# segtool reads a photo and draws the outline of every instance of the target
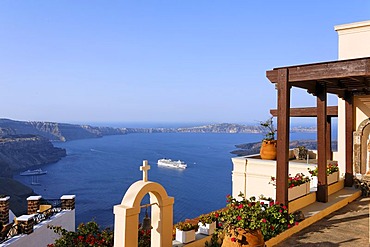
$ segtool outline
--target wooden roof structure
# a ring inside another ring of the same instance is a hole
[[[275,68],[271,70],[266,71],[266,76],[271,82],[276,84],[276,88],[278,92],[277,128],[278,134],[277,146],[276,193],[276,200],[288,206],[289,142],[289,134],[290,116],[295,110],[290,110],[290,92],[291,87],[306,89],[308,93],[313,94],[317,99],[317,107],[306,111],[306,115],[317,115],[317,120],[318,182],[317,197],[317,201],[328,202],[328,189],[326,171],[326,164],[331,152],[330,147],[330,116],[332,109],[327,107],[327,93],[334,94],[345,100],[345,136],[346,142],[345,155],[346,159],[345,186],[353,186],[353,132],[354,128],[353,117],[353,96],[358,95],[370,95],[370,57],[364,58],[325,62],[291,66]],[[312,112],[316,110],[316,114]]]

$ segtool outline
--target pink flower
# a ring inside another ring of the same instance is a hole
[[[266,223],[268,221],[265,219],[261,219],[262,224],[263,223]]]

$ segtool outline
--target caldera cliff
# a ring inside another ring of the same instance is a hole
[[[66,150],[61,148],[54,147],[52,143],[46,138],[39,136],[33,135],[27,134],[29,135],[7,135],[0,137],[0,176],[5,177],[11,177],[14,171],[22,170],[26,170],[36,166],[44,165],[57,162],[62,158],[66,156]]]

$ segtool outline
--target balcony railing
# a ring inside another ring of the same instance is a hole
[[[33,224],[36,225],[48,219],[49,219],[54,215],[62,211],[61,206],[62,204],[60,199],[44,199],[40,200],[40,206],[38,211],[33,217]],[[25,233],[24,232],[24,228],[22,224],[18,222],[16,223],[10,223],[4,226],[3,227],[0,231],[0,244],[17,235]]]

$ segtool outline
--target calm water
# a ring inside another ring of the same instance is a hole
[[[261,134],[207,134],[185,133],[159,133],[157,134],[133,134],[117,136],[109,136],[101,138],[80,140],[63,143],[55,143],[55,145],[66,149],[68,155],[57,163],[41,167],[49,173],[39,177],[40,186],[32,186],[35,192],[46,198],[58,198],[64,194],[76,194],[76,223],[85,222],[93,219],[103,226],[113,226],[113,206],[119,204],[129,186],[134,182],[143,178],[139,168],[145,158],[151,166],[149,173],[149,180],[157,182],[163,185],[169,195],[175,197],[174,212],[174,221],[177,222],[186,218],[192,218],[204,213],[221,208],[225,206],[225,196],[231,193],[231,180],[232,164],[230,151],[235,150],[234,144],[260,141]],[[156,162],[161,158],[181,159],[189,165],[185,170],[157,167]],[[315,139],[315,134],[300,133],[293,134],[291,139]],[[16,179],[28,185],[31,183],[31,178],[16,176]]]

